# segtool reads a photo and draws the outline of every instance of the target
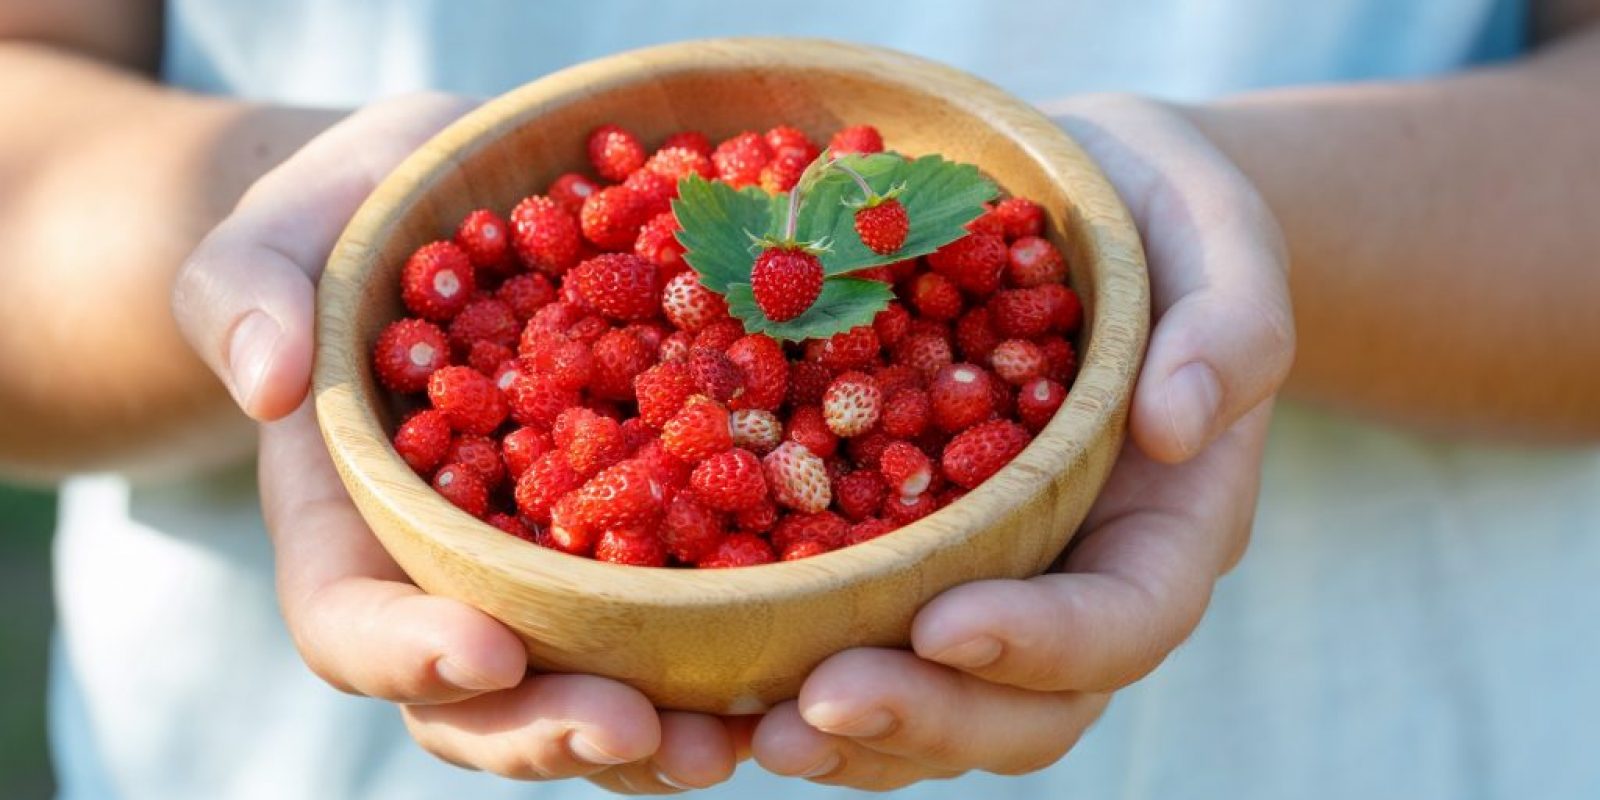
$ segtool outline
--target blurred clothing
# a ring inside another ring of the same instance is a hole
[[[1600,797],[1600,768],[1590,733],[1600,698],[1600,453],[1444,443],[1288,406],[1273,424],[1255,543],[1239,570],[1223,581],[1200,631],[1151,677],[1119,695],[1104,718],[1060,765],[1020,779],[978,775],[908,789],[906,797],[1346,798]],[[1525,8],[1509,0],[1342,0],[1312,4],[1257,0],[1105,2],[815,2],[794,6],[697,0],[668,3],[361,2],[174,0],[168,3],[167,79],[177,85],[275,103],[352,106],[389,94],[427,87],[488,96],[592,56],[675,39],[738,34],[822,35],[885,44],[959,66],[1035,102],[1090,90],[1126,90],[1188,100],[1267,85],[1433,75],[1519,52]],[[56,559],[61,624],[52,691],[52,735],[65,798],[369,797],[590,798],[606,794],[582,781],[523,785],[443,765],[410,742],[392,705],[340,694],[317,680],[296,656],[275,606],[269,553],[249,468],[172,486],[131,486],[118,476],[84,476],[65,487]],[[751,765],[706,797],[804,798],[846,793],[770,776]]]

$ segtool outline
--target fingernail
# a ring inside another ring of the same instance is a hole
[[[629,759],[614,755],[601,748],[583,734],[575,732],[569,736],[569,747],[575,756],[582,760],[593,764],[607,766],[626,763]]]
[[[240,405],[248,408],[263,383],[271,356],[282,333],[282,329],[272,317],[261,311],[253,311],[237,324],[231,337],[227,357],[233,392]]]
[[[1183,452],[1190,455],[1198,452],[1208,437],[1220,407],[1221,397],[1220,381],[1212,368],[1205,363],[1196,361],[1183,365],[1169,376],[1166,398],[1167,412],[1173,435]]]
[[[461,689],[473,691],[484,691],[507,688],[472,670],[464,668],[448,658],[440,658],[435,665],[435,670],[440,679],[453,686]]]
[[[894,716],[885,709],[876,708],[864,713],[858,713],[850,709],[838,709],[828,703],[816,703],[806,708],[802,716],[809,724],[829,734],[854,737],[875,737],[887,734],[895,722]]]
[[[1001,654],[1002,647],[999,641],[987,636],[979,636],[933,654],[929,658],[934,661],[962,669],[972,669],[987,666],[997,661]]]
[[[822,761],[796,776],[802,778],[811,778],[820,777],[835,771],[841,765],[841,756],[836,752],[831,752]]]
[[[696,788],[675,779],[659,766],[653,768],[654,777],[660,782],[678,790],[688,790]]]

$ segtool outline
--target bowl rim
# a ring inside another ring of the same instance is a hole
[[[405,159],[360,206],[333,248],[318,287],[316,354],[313,386],[319,426],[343,481],[358,484],[374,502],[443,552],[475,562],[477,569],[519,585],[559,578],[616,602],[655,607],[723,606],[731,602],[773,601],[899,573],[934,550],[964,545],[1088,456],[1085,443],[1120,433],[1149,329],[1149,289],[1139,237],[1129,214],[1108,180],[1075,142],[1039,110],[982,79],[941,63],[889,49],[827,40],[772,37],[688,40],[625,52],[579,64],[532,81],[487,102],[452,123]],[[1080,370],[1064,405],[1024,451],[983,484],[943,509],[875,539],[801,560],[732,569],[705,570],[618,565],[527,544],[454,507],[405,464],[362,396],[361,354],[351,326],[328,321],[353,319],[376,248],[366,244],[385,241],[403,214],[426,196],[437,179],[457,167],[461,154],[486,145],[545,106],[558,105],[642,78],[646,66],[652,74],[736,70],[754,64],[847,71],[861,78],[926,94],[929,78],[961,90],[940,97],[963,111],[982,114],[991,127],[1021,148],[1054,182],[1070,185],[1080,207],[1093,209],[1094,252],[1101,277]],[[394,485],[418,489],[397,499]]]

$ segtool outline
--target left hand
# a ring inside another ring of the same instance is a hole
[[[1271,405],[1293,359],[1294,337],[1281,235],[1269,211],[1245,177],[1174,108],[1126,97],[1086,97],[1068,103],[1062,123],[1095,158],[1129,206],[1144,239],[1151,274],[1156,324],[1130,412],[1131,438],[1058,571],[1029,580],[992,580],[963,585],[938,596],[919,612],[912,629],[912,651],[872,648],[849,650],[827,660],[810,675],[797,699],[769,711],[754,731],[753,756],[772,772],[863,789],[884,790],[974,769],[1013,775],[1041,769],[1060,759],[1104,709],[1111,693],[1151,672],[1198,625],[1215,581],[1242,557],[1251,526]]]

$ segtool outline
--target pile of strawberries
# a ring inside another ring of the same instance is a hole
[[[742,133],[715,146],[697,131],[674,134],[652,153],[629,131],[608,125],[593,132],[587,148],[596,177],[567,173],[512,209],[508,219],[481,208],[462,220],[452,239],[422,245],[403,267],[401,297],[411,315],[387,326],[373,348],[375,374],[392,392],[426,396],[427,404],[400,423],[392,443],[402,458],[456,506],[521,539],[568,553],[633,565],[731,567],[802,558],[874,538],[957,500],[1016,456],[1062,404],[1077,368],[1071,338],[1083,316],[1062,254],[1042,236],[1043,211],[1026,198],[1000,199],[968,226],[968,235],[930,254],[861,273],[894,286],[897,298],[866,324],[827,338],[784,344],[746,329],[685,262],[670,204],[687,175],[786,193],[820,149],[794,127]],[[868,125],[839,130],[828,145],[835,154],[881,152],[883,139]]]

